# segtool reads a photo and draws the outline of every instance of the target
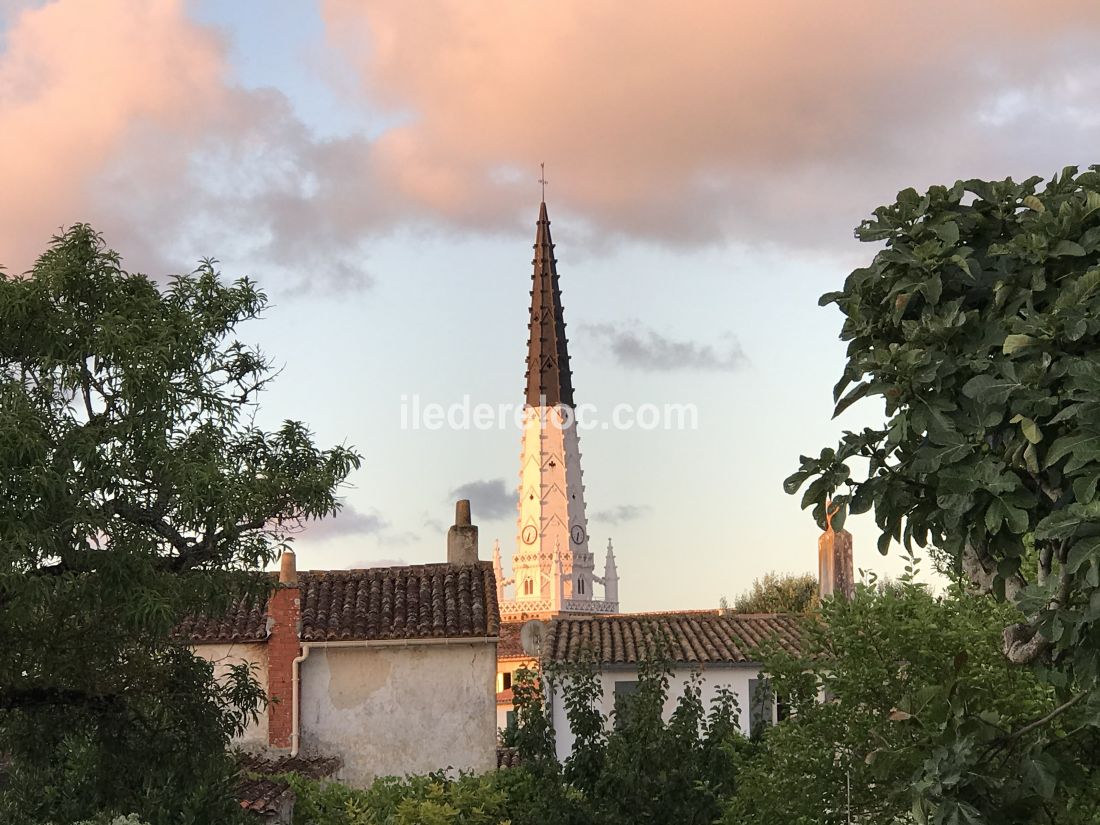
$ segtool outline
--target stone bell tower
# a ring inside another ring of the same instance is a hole
[[[597,576],[594,557],[590,550],[571,374],[559,280],[546,205],[541,202],[534,249],[524,415],[520,472],[516,548],[512,561],[512,578],[499,580],[501,617],[514,619],[569,613],[613,613],[618,611],[618,575],[610,542],[602,576]],[[515,590],[510,598],[503,592],[510,584]],[[602,598],[597,599],[593,585],[600,585]],[[495,564],[499,565],[499,550],[495,550]]]

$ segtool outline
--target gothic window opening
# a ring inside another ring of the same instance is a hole
[[[584,594],[584,579],[577,579],[577,590],[578,594]]]
[[[523,589],[524,595],[533,595],[533,582],[531,578],[525,578],[523,585]]]

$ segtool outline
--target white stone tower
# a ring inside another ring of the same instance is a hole
[[[513,619],[569,613],[613,613],[618,611],[618,576],[610,541],[602,577],[595,574],[595,559],[590,551],[571,376],[560,289],[545,201],[540,206],[533,264],[524,425],[521,456],[516,548],[512,562],[512,578],[498,578],[501,617]],[[499,550],[494,549],[494,564],[499,568]],[[601,599],[593,592],[595,584],[601,585]],[[504,594],[507,586],[514,586],[511,598]]]

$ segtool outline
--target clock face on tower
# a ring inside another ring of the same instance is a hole
[[[538,534],[537,528],[533,525],[527,525],[523,530],[521,534],[521,539],[525,544],[529,545],[534,543]]]
[[[577,545],[582,545],[586,538],[586,533],[584,527],[580,524],[572,526],[571,533],[572,542]]]

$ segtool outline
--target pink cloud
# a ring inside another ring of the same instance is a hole
[[[1043,8],[1021,0],[999,3],[995,14],[982,4],[949,2],[902,4],[857,0],[840,4],[785,0],[751,4],[718,0],[673,7],[657,0],[487,3],[453,0],[428,4],[323,0],[330,40],[355,61],[371,101],[404,113],[407,122],[381,135],[375,148],[378,173],[387,187],[459,224],[491,224],[534,198],[537,162],[547,160],[553,196],[601,229],[685,242],[717,237],[845,237],[860,216],[904,185],[932,183],[958,175],[1032,173],[1039,162],[1059,166],[1095,146],[1095,132],[1049,108],[1029,126],[1053,137],[1041,151],[1016,128],[981,122],[981,113],[1014,88],[1028,95],[1056,95],[1086,64],[1094,73],[1074,99],[1085,102],[1097,90],[1097,61],[1082,46],[1095,35],[1100,6],[1084,0]]]
[[[186,22],[183,2],[157,0],[135,3],[124,0],[103,0],[93,3],[56,3],[14,10],[0,57],[0,175],[5,193],[0,222],[0,262],[23,270],[60,225],[94,218],[98,204],[111,196],[91,189],[94,174],[126,154],[141,135],[168,135],[176,145],[197,139],[222,97],[224,64],[221,45],[214,33]],[[169,164],[159,164],[161,178]]]
[[[320,140],[277,89],[242,90],[233,84],[223,34],[190,18],[185,0],[65,0],[44,4],[0,0],[6,25],[0,46],[0,263],[22,272],[59,226],[89,220],[126,256],[128,266],[160,274],[189,267],[203,254],[221,257],[228,272],[322,288],[369,283],[362,262],[372,240],[401,224],[431,222],[467,232],[529,224],[539,161],[547,161],[555,216],[571,212],[599,239],[627,235],[686,245],[724,238],[812,246],[846,241],[858,220],[902,186],[949,182],[958,176],[1024,175],[1093,160],[1100,133],[1094,102],[1100,92],[1100,62],[1093,50],[1100,4],[1077,0],[1042,9],[1022,0],[1005,0],[994,16],[975,3],[885,4],[869,0],[832,4],[785,0],[764,4],[701,2],[677,10],[655,0],[487,4],[464,0],[418,3],[323,1],[328,40],[356,69],[359,84],[348,91],[397,124],[375,133]]]
[[[361,264],[361,245],[408,213],[403,200],[375,185],[370,142],[365,135],[318,141],[277,89],[244,90],[233,83],[222,33],[189,18],[185,0],[72,0],[2,10],[10,24],[0,44],[0,179],[6,185],[0,207],[0,263],[16,273],[26,270],[61,226],[90,221],[123,256],[127,268],[162,275],[191,268],[201,256],[218,256],[232,275],[257,274],[267,283],[360,286],[370,281]]]

